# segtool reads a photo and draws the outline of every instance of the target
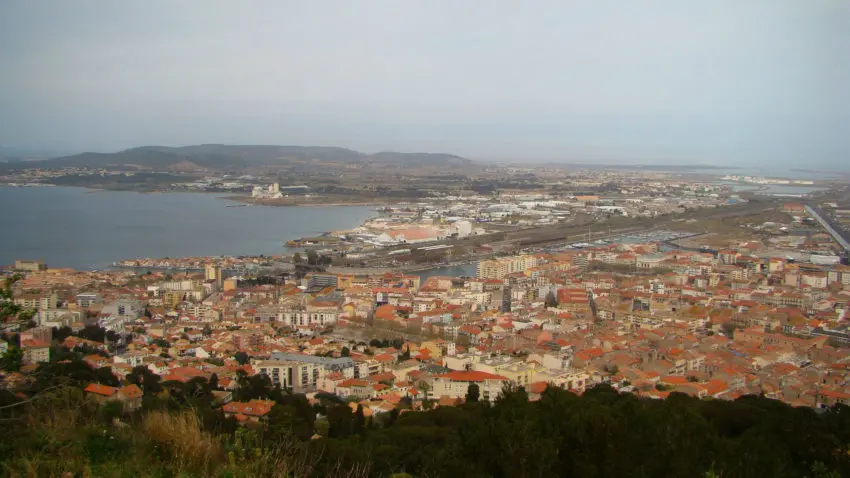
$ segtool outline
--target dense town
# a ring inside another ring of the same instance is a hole
[[[33,371],[62,351],[85,351],[85,361],[95,368],[110,370],[115,386],[93,383],[84,390],[96,400],[121,400],[131,407],[139,405],[140,389],[127,378],[140,366],[168,382],[215,377],[215,395],[225,413],[242,421],[261,421],[272,405],[232,400],[240,376],[265,375],[275,386],[309,397],[331,393],[373,416],[395,410],[455,406],[462,403],[474,384],[483,400],[493,401],[506,384],[521,385],[535,398],[550,384],[579,394],[600,383],[649,398],[663,398],[674,392],[726,400],[756,393],[797,406],[819,408],[850,401],[850,329],[850,268],[827,254],[837,246],[829,234],[817,231],[806,235],[774,235],[770,239],[741,241],[710,252],[696,247],[676,249],[657,242],[595,244],[549,253],[523,253],[480,260],[475,277],[421,276],[391,272],[372,274],[313,272],[272,282],[226,275],[218,262],[207,262],[201,272],[78,271],[50,268],[43,262],[20,260],[8,272],[9,301],[29,313],[25,321],[8,321],[0,351],[7,358],[18,349],[20,363],[2,373],[2,387],[12,390],[33,379]],[[779,211],[791,226],[810,220],[803,205],[786,202]]]
[[[190,2],[100,5],[93,2],[4,2],[0,161],[0,423],[0,478],[416,478],[563,477],[836,478],[850,475],[850,165],[845,48],[850,42],[850,2],[668,2],[619,2],[616,11],[602,2],[490,2],[480,10],[458,2],[317,2]]]

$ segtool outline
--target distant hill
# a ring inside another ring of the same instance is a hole
[[[0,145],[0,163],[8,162],[8,163],[24,161],[32,161],[39,160],[70,154],[68,151],[60,152],[53,150],[27,149],[6,147],[7,146]]]
[[[397,164],[401,165],[405,164],[419,166],[433,165],[460,166],[470,164],[470,160],[455,155],[438,153],[409,153],[387,152],[380,152],[369,157],[369,159],[377,163]]]
[[[264,145],[236,145],[207,144],[181,147],[147,146],[129,149],[115,153],[85,153],[50,159],[34,164],[15,163],[14,167],[50,168],[79,167],[125,169],[145,169],[183,171],[196,169],[214,171],[235,171],[257,166],[270,166],[291,163],[308,163],[312,161],[331,162],[350,164],[382,164],[414,167],[429,166],[456,166],[472,163],[467,159],[448,154],[384,152],[371,155],[344,148]]]

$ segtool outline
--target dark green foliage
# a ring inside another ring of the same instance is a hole
[[[145,396],[151,396],[160,393],[162,390],[161,380],[160,376],[152,372],[145,365],[140,365],[133,368],[130,374],[126,375],[129,382],[137,385],[142,389]]]
[[[27,388],[27,393],[33,394],[40,393],[60,385],[68,385],[82,388],[92,383],[101,383],[101,380],[116,383],[115,378],[108,368],[95,369],[85,362],[76,358],[68,362],[43,363],[39,366],[35,374],[36,380]]]
[[[16,372],[20,370],[23,358],[23,353],[17,346],[11,345],[5,353],[0,358],[0,370],[7,372]]]
[[[316,458],[310,476],[331,476],[335,470],[351,470],[368,462],[371,476],[384,477],[406,472],[416,476],[513,477],[537,476],[624,477],[751,477],[755,476],[828,478],[850,474],[850,408],[842,406],[820,411],[793,407],[763,397],[747,396],[732,402],[697,399],[673,392],[667,400],[642,399],[602,385],[587,391],[581,396],[550,386],[533,402],[523,387],[507,386],[493,404],[471,400],[477,394],[471,386],[468,392],[469,401],[463,407],[439,407],[429,411],[393,411],[367,422],[362,405],[355,409],[326,394],[317,395],[320,403],[312,406],[303,395],[284,393],[263,377],[239,376],[239,399],[259,398],[276,400],[264,429],[248,430],[225,418],[209,396],[209,383],[203,379],[161,384],[149,378],[143,366],[135,368],[130,377],[146,388],[142,411],[121,420],[142,419],[153,410],[197,413],[204,430],[222,436],[226,447],[247,467],[256,447],[272,450],[295,450]],[[132,449],[122,438],[101,427],[97,433],[83,430],[64,443],[48,443],[20,421],[22,433],[13,440],[0,438],[1,456],[24,457],[28,451],[71,446],[92,465],[117,463],[145,450]],[[83,362],[41,365],[30,395],[54,388],[57,383],[83,384],[96,379],[99,373]],[[108,404],[97,413],[99,423],[122,414],[120,410]],[[153,397],[147,388],[155,384],[169,392]],[[13,395],[0,394],[0,407],[16,400]],[[166,458],[154,458],[150,468],[162,467]],[[63,416],[71,411],[52,408],[49,413]],[[310,440],[317,431],[328,438]],[[317,411],[327,418],[316,422]]]
[[[376,338],[369,341],[369,346],[376,348],[385,348],[392,347],[398,350],[403,346],[404,340],[400,338],[392,339],[393,340],[385,339],[378,339]]]
[[[546,307],[558,307],[558,303],[557,298],[554,293],[555,292],[549,291],[545,297],[545,301],[544,302]]]
[[[123,414],[124,409],[123,406],[123,402],[116,400],[112,400],[104,403],[100,410],[104,420],[107,423],[111,423],[115,419],[120,418]]]
[[[86,455],[90,463],[95,464],[100,464],[115,460],[121,457],[129,451],[131,445],[129,441],[118,436],[105,429],[95,430],[87,430],[84,446]]]
[[[94,370],[96,378],[98,383],[109,386],[116,387],[120,385],[120,382],[109,367],[102,367]]]
[[[73,335],[73,332],[71,328],[67,326],[64,326],[60,328],[52,327],[52,334],[53,340],[60,344],[69,336]]]
[[[470,383],[466,394],[465,403],[475,403],[479,401],[480,395],[480,391],[479,386],[475,383]]]
[[[78,336],[85,339],[101,343],[105,341],[107,332],[106,330],[96,325],[88,325],[78,332]]]
[[[441,407],[429,412],[410,412],[381,421],[384,428],[376,428],[363,435],[345,435],[346,424],[350,422],[350,410],[330,411],[331,438],[312,445],[325,447],[327,462],[353,463],[369,455],[375,477],[405,471],[418,476],[705,476],[709,472],[725,477],[750,477],[847,476],[850,471],[850,408],[838,407],[821,414],[806,408],[793,408],[776,401],[752,396],[729,402],[697,399],[674,393],[666,400],[645,400],[601,385],[580,397],[560,389],[548,388],[537,402],[530,402],[524,389],[508,387],[494,405],[470,404],[460,408]]]
[[[329,426],[329,438],[343,438],[348,436],[352,433],[353,417],[351,410],[347,405],[342,404],[329,407],[327,410],[327,415]]]
[[[268,425],[267,434],[269,438],[275,441],[284,442],[286,438],[291,436],[303,441],[309,440],[313,434],[315,422],[315,414],[309,403],[303,395],[285,395],[280,402],[273,407],[268,417]]]
[[[251,376],[248,376],[245,372],[240,370],[237,374],[238,389],[233,392],[234,401],[248,401],[254,399],[274,399],[279,398],[281,392],[279,388],[274,386],[268,376],[260,374]]]
[[[244,365],[248,363],[249,359],[248,353],[241,351],[234,353],[234,358],[240,365]]]
[[[366,427],[366,421],[362,405],[358,404],[353,417],[352,424],[352,433],[357,434],[362,434]]]

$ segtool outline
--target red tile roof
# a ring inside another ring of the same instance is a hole
[[[118,392],[117,388],[99,384],[95,383],[90,383],[83,391],[107,397],[110,397],[114,395]]]
[[[123,387],[118,391],[119,395],[126,399],[133,399],[142,397],[143,393],[141,389],[135,384],[133,384]]]
[[[229,402],[222,407],[222,410],[227,413],[231,413],[249,416],[261,417],[267,414],[275,404],[275,401],[265,400],[259,400],[255,399],[248,402]]]
[[[530,383],[527,388],[528,392],[536,394],[542,393],[547,389],[548,383],[544,381],[537,382]]]
[[[344,381],[338,384],[337,383],[337,387],[364,387],[368,386],[368,382],[364,380],[356,379],[352,378]]]

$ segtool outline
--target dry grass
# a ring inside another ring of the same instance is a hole
[[[18,435],[6,435],[9,445],[1,443],[3,449],[11,452],[11,456],[0,456],[0,477],[30,478],[55,477],[131,477],[135,478],[158,477],[314,477],[316,467],[324,458],[321,453],[312,452],[294,437],[288,442],[271,444],[262,442],[262,434],[242,429],[233,436],[215,436],[204,430],[198,417],[191,409],[180,412],[151,411],[135,424],[112,425],[105,423],[94,401],[86,398],[80,389],[68,388],[57,391],[48,398],[28,407],[22,421],[13,426],[22,427]],[[359,465],[342,467],[339,463],[327,476],[358,478],[369,476],[369,467],[365,462]]]
[[[142,423],[141,432],[150,440],[163,460],[168,460],[172,469],[178,472],[194,472],[206,475],[219,464],[223,461],[222,446],[218,439],[203,431],[196,415],[189,411],[185,411],[178,414],[156,411],[148,414]]]

